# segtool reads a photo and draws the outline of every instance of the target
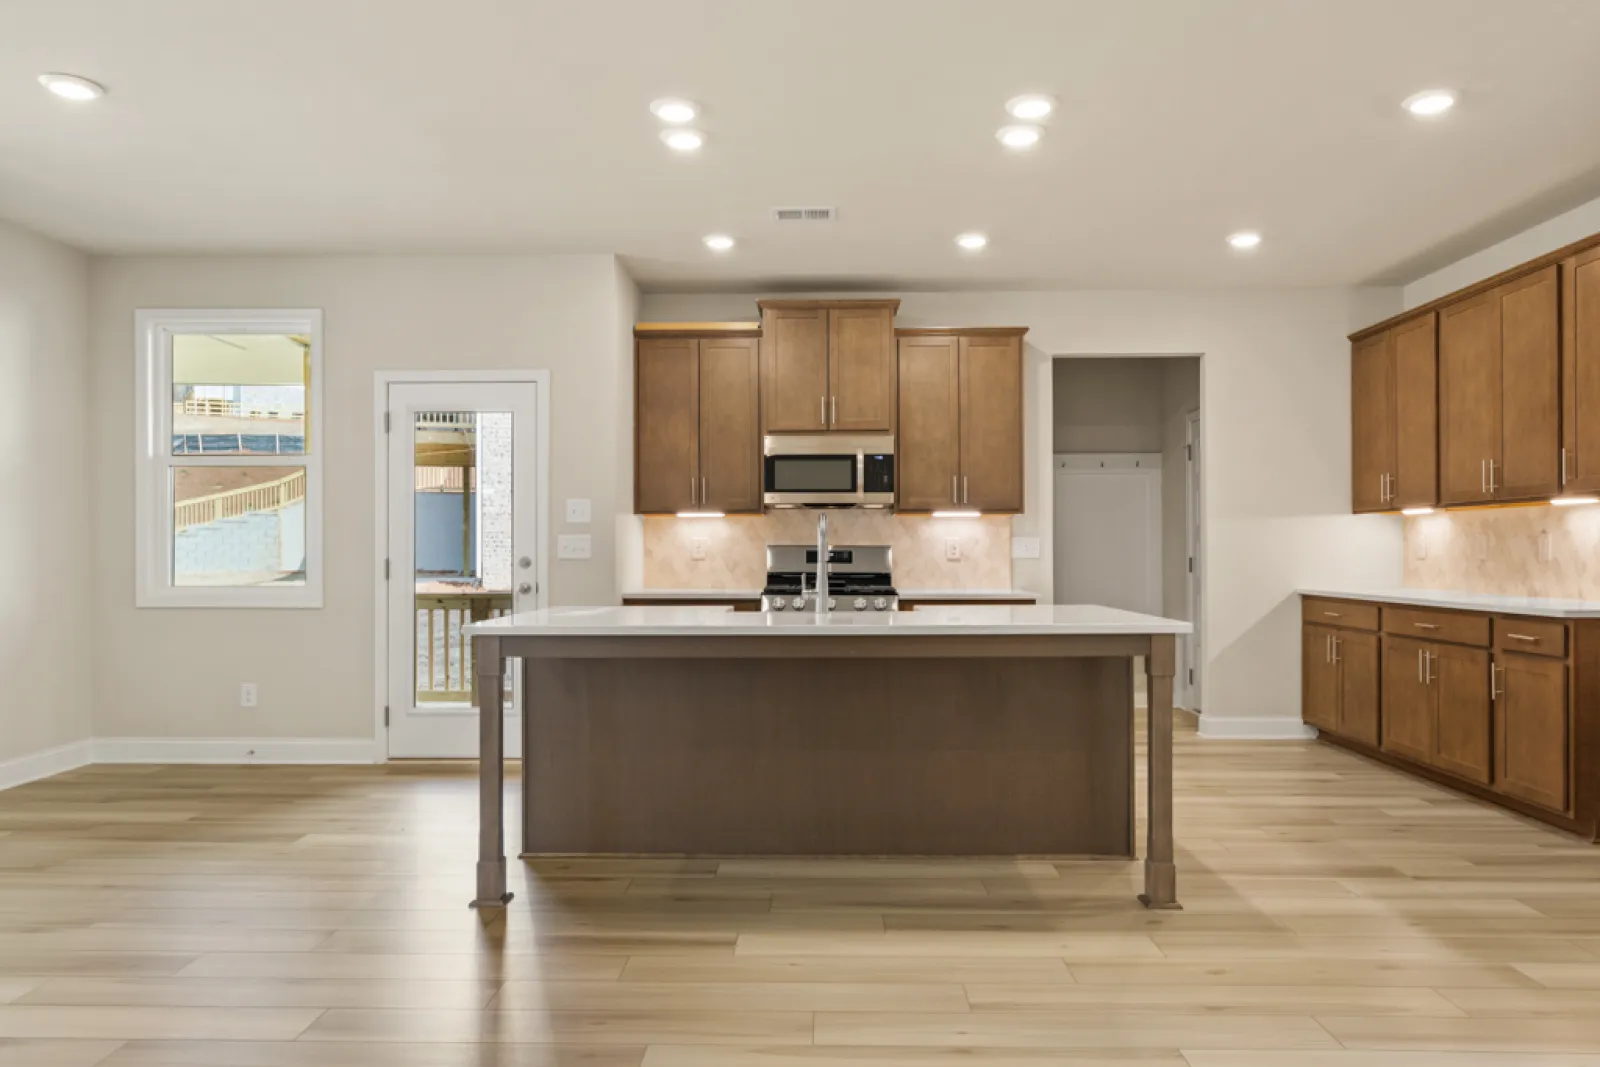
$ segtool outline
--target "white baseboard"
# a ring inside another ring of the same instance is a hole
[[[1231,740],[1308,740],[1317,737],[1317,730],[1306,725],[1297,717],[1220,717],[1207,713],[1198,715],[1198,735],[1206,739]]]
[[[87,765],[92,762],[92,745],[89,740],[75,742],[0,762],[0,790],[6,789],[67,772]]]
[[[375,741],[369,738],[305,739],[166,738],[100,738],[93,741],[93,762],[98,764],[367,764],[382,762],[382,755]]]

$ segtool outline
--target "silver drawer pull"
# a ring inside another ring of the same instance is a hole
[[[1324,611],[1323,614],[1328,617],[1339,618],[1343,618],[1343,613],[1330,611]]]
[[[1438,624],[1427,623],[1423,622],[1413,622],[1414,627],[1430,630],[1435,630],[1439,628]]]
[[[1506,637],[1510,639],[1527,642],[1537,642],[1541,639],[1536,636],[1507,632]]]

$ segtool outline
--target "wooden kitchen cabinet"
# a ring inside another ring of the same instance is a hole
[[[1367,613],[1358,607],[1337,602],[1307,602],[1302,635],[1303,720],[1321,731],[1339,734],[1367,744],[1378,744],[1380,693],[1379,639],[1376,633],[1350,628],[1367,626]],[[1376,615],[1371,616],[1371,627],[1376,629]],[[1329,620],[1313,622],[1313,618]]]
[[[1333,658],[1333,642],[1337,631],[1327,626],[1307,624],[1303,628],[1302,684],[1303,692],[1302,718],[1305,723],[1320,730],[1335,731],[1339,730],[1340,712],[1339,669]]]
[[[758,300],[762,315],[760,375],[762,421],[766,433],[893,433],[895,428],[896,400],[895,342],[893,320],[899,300]]]
[[[1023,463],[1022,342],[1025,328],[959,329],[899,330],[897,482],[897,509],[903,512],[967,509],[992,513],[1020,513],[1024,504]]]
[[[1352,345],[1352,477],[1353,509],[1359,513],[1437,504],[1437,319],[1428,313]]]
[[[1431,762],[1433,747],[1433,706],[1432,691],[1426,679],[1429,645],[1419,640],[1385,635],[1382,640],[1382,725],[1380,746],[1384,751],[1426,764]]]
[[[1563,344],[1563,440],[1562,469],[1564,493],[1600,493],[1600,247],[1568,258],[1562,265]]]
[[[1440,503],[1451,504],[1528,500],[1557,495],[1561,488],[1561,333],[1558,268],[1552,266],[1444,308],[1439,312],[1439,437]]]
[[[1428,649],[1427,679],[1435,722],[1430,760],[1435,767],[1474,782],[1486,785],[1490,782],[1492,737],[1489,665],[1490,657],[1487,650],[1434,643]]]
[[[1380,641],[1377,634],[1353,632],[1338,634],[1336,652],[1340,674],[1339,722],[1337,732],[1344,736],[1369,745],[1378,745],[1380,738]]]
[[[635,511],[642,514],[690,511],[760,512],[762,503],[757,340],[751,330],[702,337],[642,336],[636,342],[635,389]]]
[[[1569,667],[1563,660],[1503,651],[1494,658],[1494,786],[1498,791],[1558,812],[1569,811]]]

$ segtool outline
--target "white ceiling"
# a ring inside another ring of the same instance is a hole
[[[782,287],[887,288],[1325,284],[1407,280],[1600,192],[1600,0],[334,0],[0,0],[0,214],[93,251],[449,251],[620,252],[646,289]],[[1006,98],[1023,91],[1051,92],[1061,103],[1038,150],[1008,154],[994,140]],[[707,147],[693,159],[666,150],[647,102],[680,94],[703,105]],[[103,101],[74,107],[47,94],[33,80],[43,70],[85,74],[110,88]],[[1403,96],[1435,85],[1458,89],[1462,102],[1443,120],[1422,124],[1398,108]],[[789,204],[838,206],[836,224],[780,228],[768,211]],[[1245,226],[1266,234],[1255,255],[1233,254],[1223,236]],[[961,254],[952,237],[976,228],[992,238],[983,254]],[[718,257],[699,242],[709,232],[734,234],[737,250]]]

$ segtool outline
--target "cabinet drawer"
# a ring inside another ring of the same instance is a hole
[[[1375,604],[1309,597],[1302,599],[1303,622],[1339,627],[1376,631],[1379,627],[1379,609]]]
[[[1520,617],[1496,617],[1493,621],[1494,645],[1497,650],[1518,652],[1556,657],[1565,657],[1567,649],[1567,627],[1565,623],[1555,621]]]
[[[1382,613],[1383,632],[1457,644],[1485,646],[1490,645],[1490,618],[1485,615],[1446,612],[1423,609],[1385,606]]]

